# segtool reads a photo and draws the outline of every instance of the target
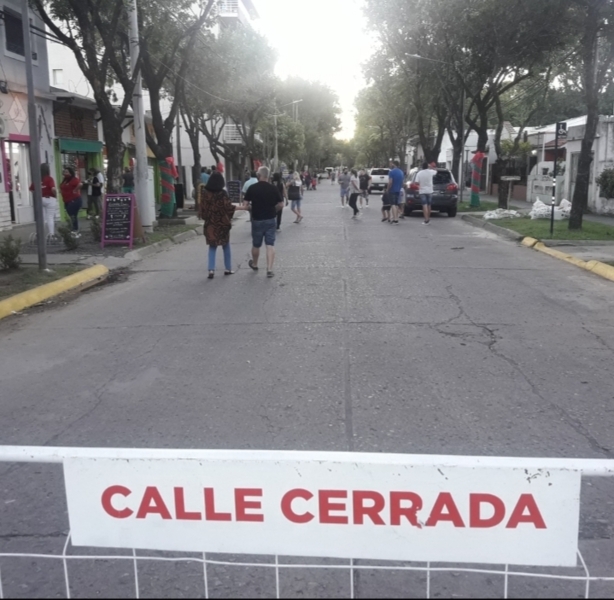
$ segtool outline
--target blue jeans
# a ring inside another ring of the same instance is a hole
[[[79,198],[72,201],[65,203],[65,208],[66,212],[70,219],[73,232],[78,232],[79,230],[78,214],[82,206],[82,200],[83,199]]]
[[[223,248],[225,269],[229,271],[232,270],[231,257],[231,253],[230,242],[222,247]],[[217,246],[209,246],[208,261],[208,271],[214,271],[216,262],[216,254]]]

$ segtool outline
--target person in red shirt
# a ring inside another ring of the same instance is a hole
[[[82,184],[79,178],[75,175],[75,171],[72,167],[66,166],[63,171],[64,178],[60,186],[60,188],[66,211],[71,221],[72,228],[72,232],[75,237],[80,237],[79,228],[78,215],[79,211],[82,207],[82,201],[81,192]]]
[[[50,168],[48,164],[42,163],[40,169],[41,173],[43,213],[44,221],[47,226],[49,238],[55,236],[55,222],[58,209],[57,192],[55,181],[50,175]],[[34,189],[34,183],[29,188],[32,192]]]

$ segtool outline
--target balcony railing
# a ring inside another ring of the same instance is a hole
[[[219,15],[223,17],[226,16],[239,16],[239,0],[220,0],[218,5]]]

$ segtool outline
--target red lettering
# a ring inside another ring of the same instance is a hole
[[[353,523],[361,525],[364,523],[364,518],[368,516],[375,525],[385,525],[384,521],[379,514],[385,507],[385,498],[380,494],[373,491],[353,491],[352,497],[353,503]],[[369,506],[365,506],[366,499],[373,503]]]
[[[498,497],[491,494],[469,494],[469,501],[470,509],[469,526],[472,528],[490,528],[499,525],[503,520],[505,516],[505,506],[502,500]],[[494,511],[493,515],[487,519],[481,516],[481,504],[489,504],[493,507]]]
[[[232,517],[231,513],[216,512],[215,507],[214,492],[214,488],[204,488],[205,510],[205,519],[209,521],[231,521]]]
[[[176,518],[178,520],[202,520],[202,514],[199,512],[189,512],[185,510],[185,506],[184,489],[180,487],[175,487],[174,490],[175,510]]]
[[[463,521],[456,505],[450,493],[442,492],[438,496],[432,509],[426,524],[429,527],[436,526],[439,521],[447,521],[452,522],[455,527],[465,527]],[[443,512],[445,508],[448,512]]]
[[[521,494],[521,495],[514,509],[506,526],[506,528],[516,528],[519,523],[532,523],[536,529],[546,529],[546,525],[532,494]],[[528,510],[528,514],[524,514],[525,510]]]
[[[418,521],[417,512],[422,509],[423,504],[422,499],[418,494],[411,492],[393,492],[390,493],[390,517],[391,525],[400,525],[402,517],[406,517],[410,524],[421,529],[421,525]],[[401,506],[401,501],[408,501],[410,506]]]
[[[141,503],[136,516],[137,519],[143,519],[150,514],[159,514],[164,520],[168,520],[172,519],[171,515],[165,504],[163,499],[158,490],[155,486],[148,486],[145,490]]]
[[[264,516],[261,514],[246,513],[247,509],[256,509],[261,510],[261,500],[249,501],[245,498],[251,496],[262,497],[262,489],[246,488],[247,489],[239,488],[235,490],[236,521],[264,522]]]
[[[319,507],[320,523],[335,524],[348,524],[348,517],[344,515],[338,515],[336,516],[329,514],[333,511],[342,511],[346,509],[345,503],[331,502],[331,500],[336,498],[343,499],[347,498],[347,491],[343,490],[319,490],[318,494],[319,498]]]
[[[283,515],[291,522],[299,524],[310,522],[315,516],[309,512],[302,514],[297,514],[292,507],[292,502],[296,499],[301,498],[299,499],[310,500],[313,496],[313,494],[307,490],[298,488],[300,489],[293,489],[289,491],[282,497],[281,508]]]
[[[132,509],[126,508],[119,510],[113,507],[111,500],[116,495],[121,495],[125,497],[129,496],[132,492],[126,487],[119,485],[108,487],[103,493],[101,499],[102,506],[106,513],[115,518],[122,519],[130,517],[133,513]]]

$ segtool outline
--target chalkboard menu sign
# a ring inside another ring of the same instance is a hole
[[[109,244],[128,244],[132,249],[134,236],[135,198],[134,194],[107,194],[105,198],[103,214],[101,243],[102,247]]]
[[[241,182],[237,180],[227,181],[227,189],[231,202],[236,203],[241,203],[241,191],[242,187]]]

